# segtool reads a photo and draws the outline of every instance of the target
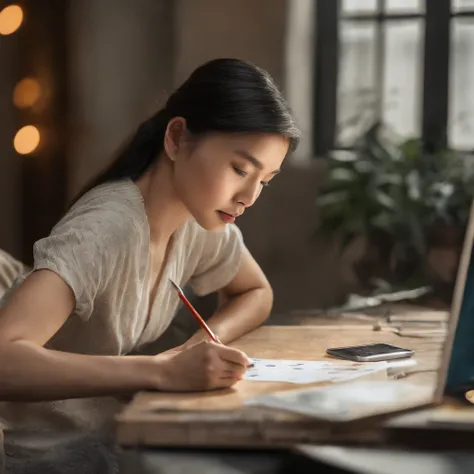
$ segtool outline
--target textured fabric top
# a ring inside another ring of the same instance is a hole
[[[31,271],[46,269],[56,272],[71,288],[75,297],[75,308],[63,326],[47,344],[48,348],[70,352],[101,355],[118,355],[128,353],[159,338],[170,324],[179,304],[178,295],[169,282],[169,277],[182,286],[189,284],[196,294],[205,295],[225,286],[237,273],[244,245],[240,231],[235,225],[228,225],[220,232],[205,231],[194,220],[190,220],[175,233],[154,300],[150,303],[149,260],[150,229],[141,193],[133,182],[127,179],[101,185],[86,193],[68,212],[53,229],[49,236],[36,242],[34,246],[34,266]],[[4,298],[29,275],[26,271],[15,283]]]

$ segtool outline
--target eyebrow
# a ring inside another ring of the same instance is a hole
[[[254,156],[243,150],[235,150],[235,154],[236,154],[245,159],[255,166],[257,168],[261,170],[263,170],[264,167],[262,163],[256,158]],[[274,175],[278,174],[282,170],[278,169],[276,170],[275,170],[268,174]]]

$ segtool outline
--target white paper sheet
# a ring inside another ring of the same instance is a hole
[[[334,382],[340,382],[349,380],[387,369],[387,362],[360,363],[356,362],[345,364],[331,362],[321,361],[280,360],[251,358],[254,364],[253,368],[248,369],[245,375],[245,380],[258,381],[263,381],[288,382],[298,384],[304,384],[329,381]]]

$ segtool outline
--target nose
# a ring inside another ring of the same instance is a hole
[[[260,182],[254,183],[249,183],[240,191],[236,197],[237,201],[242,204],[246,207],[252,206],[258,198],[261,192],[262,188]]]

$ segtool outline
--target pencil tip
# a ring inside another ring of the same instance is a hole
[[[178,292],[182,293],[182,291],[180,287],[170,278],[168,278],[169,280],[172,284],[177,290]]]

